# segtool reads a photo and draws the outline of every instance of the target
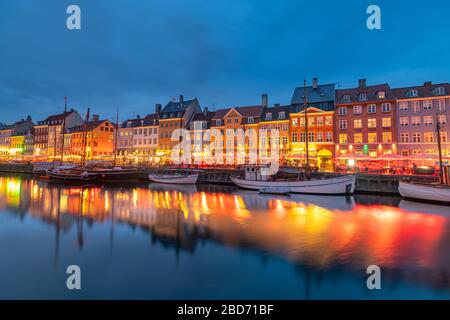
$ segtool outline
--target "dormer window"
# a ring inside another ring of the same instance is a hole
[[[221,124],[221,119],[216,119],[215,123],[216,121],[216,126],[220,126]]]
[[[410,90],[409,89],[407,96],[410,97],[417,97],[418,95],[418,90],[414,89]]]
[[[359,101],[367,101],[367,93],[360,93],[359,96]]]
[[[378,91],[376,95],[378,99],[385,99],[386,97],[386,92],[384,91]]]
[[[443,87],[439,87],[435,89],[435,94],[438,95],[444,95],[445,93],[445,91]]]
[[[352,97],[348,94],[344,95],[342,97],[343,102],[350,102],[351,98]]]
[[[248,123],[254,123],[254,117],[248,117]]]
[[[285,112],[279,112],[279,120],[281,120],[285,119]]]
[[[272,120],[272,113],[266,113],[266,120]]]

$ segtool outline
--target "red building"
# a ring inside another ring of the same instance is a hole
[[[353,154],[356,160],[358,157],[365,158],[370,157],[375,158],[387,154],[397,154],[397,140],[395,114],[396,100],[394,94],[388,84],[366,86],[366,79],[361,79],[357,88],[337,90],[336,95],[335,129],[336,149],[336,154],[338,159],[350,159]]]

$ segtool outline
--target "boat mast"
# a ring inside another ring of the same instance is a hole
[[[180,122],[180,128],[179,145],[179,171],[181,171],[181,164],[182,164],[181,160],[182,146],[181,147],[182,138],[183,120],[183,113],[181,113]],[[180,108],[182,111],[183,107],[183,100],[180,99]]]
[[[116,123],[117,127],[115,131],[114,151],[114,160],[113,165],[116,166],[117,156],[117,146],[118,142],[119,124],[119,109],[117,109],[116,116]]]
[[[64,142],[65,134],[65,118],[67,110],[67,98],[66,96],[64,97],[65,103],[63,118],[62,128],[61,131],[62,135],[61,152],[61,158],[60,162],[62,166],[63,163],[64,157],[64,148],[65,140]]]
[[[444,183],[444,179],[443,173],[444,175],[443,168],[442,147],[441,142],[441,136],[440,131],[441,133],[441,128],[439,120],[437,113],[436,114],[436,123],[437,139],[438,151],[439,155],[439,159],[440,173],[439,171],[440,179],[440,183],[442,184]]]
[[[309,158],[309,134],[308,130],[307,105],[307,97],[306,82],[306,78],[304,81],[304,101],[303,108],[304,112],[305,130],[305,142],[306,154],[305,173],[305,177],[308,181],[310,179],[310,175]]]
[[[83,145],[84,149],[83,152],[82,165],[84,165],[86,161],[86,157],[87,139],[87,131],[89,119],[90,110],[88,107],[86,117],[86,121],[84,125],[85,126],[84,131],[84,135],[83,140],[84,138]]]

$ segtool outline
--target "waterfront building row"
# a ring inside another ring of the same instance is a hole
[[[88,160],[106,160],[116,158],[126,162],[170,162],[172,150],[184,138],[172,140],[172,135],[176,129],[190,130],[192,157],[197,159],[212,157],[219,149],[223,155],[222,161],[216,157],[215,161],[225,163],[227,157],[244,157],[247,161],[249,153],[278,143],[280,150],[280,161],[285,162],[305,162],[307,144],[312,165],[326,170],[332,168],[336,162],[348,163],[360,159],[411,158],[436,160],[438,139],[435,125],[440,124],[440,140],[445,158],[450,154],[449,131],[448,119],[450,115],[450,87],[449,83],[437,84],[426,82],[422,85],[402,88],[392,88],[387,84],[367,85],[366,80],[361,79],[356,87],[346,89],[336,88],[334,84],[320,84],[315,78],[310,86],[296,88],[289,105],[269,104],[269,97],[264,93],[259,104],[248,106],[235,106],[213,110],[202,108],[198,99],[185,100],[183,96],[169,102],[164,106],[157,104],[154,112],[145,116],[125,120],[118,125],[108,120],[101,120],[95,114],[87,123],[75,109],[46,118],[34,125],[30,117],[14,124],[0,126],[0,157],[5,158],[27,157],[34,160],[47,159],[57,159],[76,160],[84,157]],[[238,135],[228,136],[227,132],[241,130],[245,133],[243,144],[237,142]],[[276,129],[280,135],[273,142],[270,133]],[[223,139],[218,139],[210,132],[217,132],[223,135]]]

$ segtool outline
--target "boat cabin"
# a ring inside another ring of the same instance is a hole
[[[269,176],[268,176],[262,173],[266,170],[264,170],[264,167],[260,166],[247,166],[244,168],[245,180],[256,181],[267,181]]]

